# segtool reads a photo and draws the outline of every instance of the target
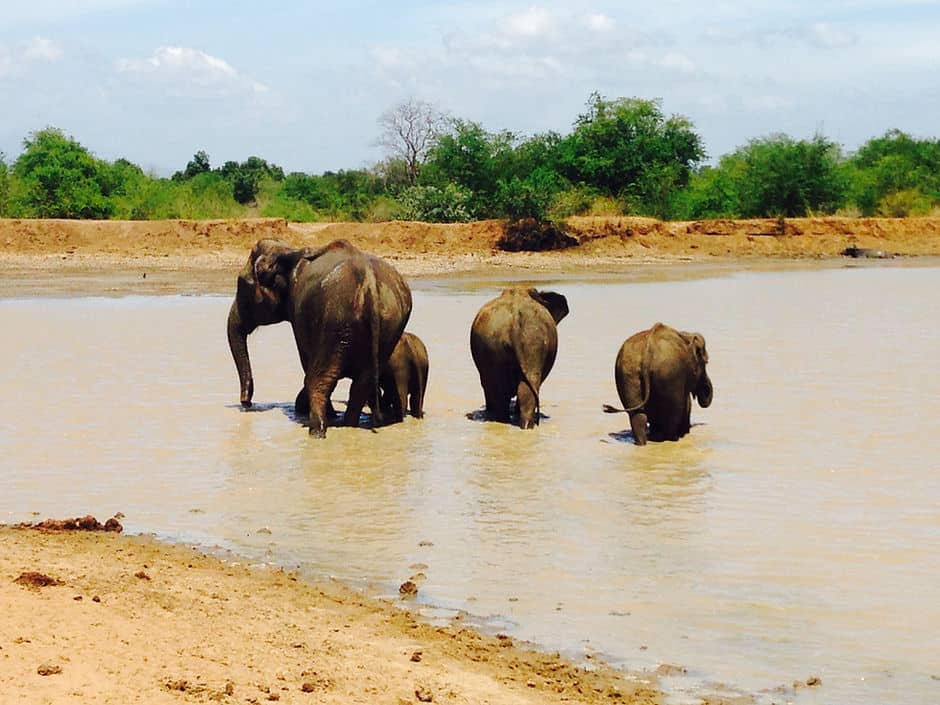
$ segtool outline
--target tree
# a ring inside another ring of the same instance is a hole
[[[24,150],[14,164],[13,173],[20,183],[14,208],[20,216],[46,218],[107,218],[113,211],[113,204],[107,197],[108,165],[96,158],[74,139],[65,135],[60,129],[50,127],[32,134],[24,140]]]
[[[927,212],[934,203],[940,201],[940,139],[916,139],[898,130],[891,130],[881,137],[872,139],[865,143],[849,161],[847,167],[850,173],[850,199],[866,215],[881,213]],[[904,203],[911,203],[911,208],[902,207]]]
[[[429,103],[411,97],[383,113],[378,120],[382,132],[378,143],[389,150],[390,155],[404,162],[409,185],[413,185],[417,182],[421,167],[446,125],[446,116]]]
[[[204,150],[199,150],[194,154],[193,159],[188,162],[184,171],[178,171],[173,174],[171,178],[175,181],[189,180],[200,174],[211,170],[209,155]]]
[[[784,133],[752,140],[748,144],[721,158],[717,167],[704,169],[694,175],[688,188],[678,197],[674,215],[685,218],[740,217],[801,217],[813,212],[833,213],[843,205],[848,184],[838,145],[818,134],[811,140],[795,140]]]
[[[595,187],[606,195],[628,197],[635,209],[661,215],[673,191],[686,187],[693,169],[705,156],[701,137],[694,132],[692,123],[684,117],[675,115],[667,118],[663,115],[659,101],[631,98],[605,99],[595,92],[588,101],[586,113],[579,116],[572,133],[558,145],[561,172],[571,181]]]
[[[794,217],[807,216],[811,211],[832,213],[843,204],[847,185],[840,167],[841,155],[838,146],[821,135],[815,135],[813,139],[796,141],[783,133],[753,140],[730,156],[731,160],[739,159],[743,162],[738,189],[742,217],[764,217],[775,216]]]
[[[6,160],[6,155],[0,151],[0,217],[7,216],[7,203],[9,192],[9,169]]]
[[[517,138],[512,132],[489,133],[478,123],[458,119],[453,121],[452,133],[439,136],[437,143],[430,153],[421,180],[423,185],[432,185],[442,189],[447,183],[455,184],[470,194],[467,205],[473,217],[493,217],[497,215],[494,206],[500,179],[511,173],[514,147]]]

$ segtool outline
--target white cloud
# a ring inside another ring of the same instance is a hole
[[[697,67],[693,61],[683,54],[675,52],[668,52],[656,62],[660,67],[686,74],[694,73]]]
[[[115,65],[119,73],[174,83],[181,89],[186,86],[195,86],[225,95],[243,92],[258,94],[267,92],[267,86],[238,71],[227,62],[197,49],[182,47],[159,47],[150,57],[143,59],[119,59]]]
[[[64,57],[64,51],[58,43],[52,40],[40,37],[36,37],[30,41],[11,48],[0,45],[0,78],[20,77],[27,73],[30,67],[37,64],[53,63]]]
[[[793,101],[786,97],[774,95],[761,95],[759,96],[751,96],[745,97],[744,102],[745,107],[750,110],[756,112],[774,112],[789,109],[793,107]]]
[[[848,32],[837,28],[828,23],[822,22],[811,25],[807,31],[807,35],[810,42],[817,46],[825,48],[839,48],[849,46],[856,42],[856,37],[852,34]]]
[[[505,21],[505,29],[508,34],[532,38],[545,36],[550,33],[553,27],[553,17],[546,9],[531,5],[526,11],[508,16]]]
[[[591,14],[586,18],[585,23],[590,30],[597,32],[609,32],[613,30],[615,26],[613,19],[604,14]]]
[[[60,59],[64,55],[64,51],[58,43],[52,40],[41,37],[36,37],[26,45],[24,52],[24,57],[29,60],[33,61],[48,62],[54,62]]]

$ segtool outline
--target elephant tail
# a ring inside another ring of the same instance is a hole
[[[535,423],[537,424],[540,417],[540,404],[539,389],[541,381],[541,370],[535,370],[527,369],[526,359],[530,356],[524,354],[525,349],[524,332],[524,323],[517,313],[517,319],[510,329],[510,339],[517,359],[520,372],[523,382],[529,387],[535,401]]]
[[[652,340],[654,333],[663,325],[657,322],[650,331],[646,338],[643,356],[641,360],[640,371],[641,388],[643,389],[643,398],[640,403],[632,406],[621,409],[605,403],[602,408],[605,413],[632,413],[643,409],[649,401],[651,388],[650,377],[650,372],[652,352]]]

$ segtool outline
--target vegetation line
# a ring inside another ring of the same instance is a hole
[[[526,137],[507,131],[489,132],[476,122],[445,116],[429,104],[410,98],[381,115],[378,122],[388,157],[370,168],[315,174],[289,173],[257,156],[212,168],[208,153],[198,150],[185,168],[166,179],[147,173],[126,159],[102,161],[59,128],[49,127],[28,135],[22,152],[12,163],[0,152],[0,217],[126,219],[132,220],[279,217],[298,222],[411,220],[453,222],[492,218],[559,220],[574,215],[645,215],[667,220],[767,217],[798,217],[821,214],[880,216],[937,215],[940,211],[940,141],[890,130],[849,154],[821,134],[802,141],[781,133],[754,139],[708,166],[702,139],[688,118],[664,114],[659,101],[636,98],[607,99],[594,92],[567,136],[552,132]]]

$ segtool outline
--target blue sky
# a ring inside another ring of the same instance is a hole
[[[163,176],[183,167],[197,150],[207,151],[214,166],[256,154],[289,170],[311,173],[368,166],[383,157],[377,120],[383,111],[412,96],[457,117],[477,121],[490,131],[506,129],[525,135],[552,130],[566,134],[593,90],[609,98],[628,96],[661,99],[664,112],[690,118],[713,159],[755,138],[782,131],[800,139],[820,132],[850,150],[894,127],[920,137],[940,137],[940,0],[885,2],[870,0],[721,1],[663,0],[656,2],[505,2],[475,1],[345,2],[174,0],[10,0],[0,12],[0,148],[10,161],[20,153],[24,136],[45,126],[58,126],[104,160],[124,157]]]

